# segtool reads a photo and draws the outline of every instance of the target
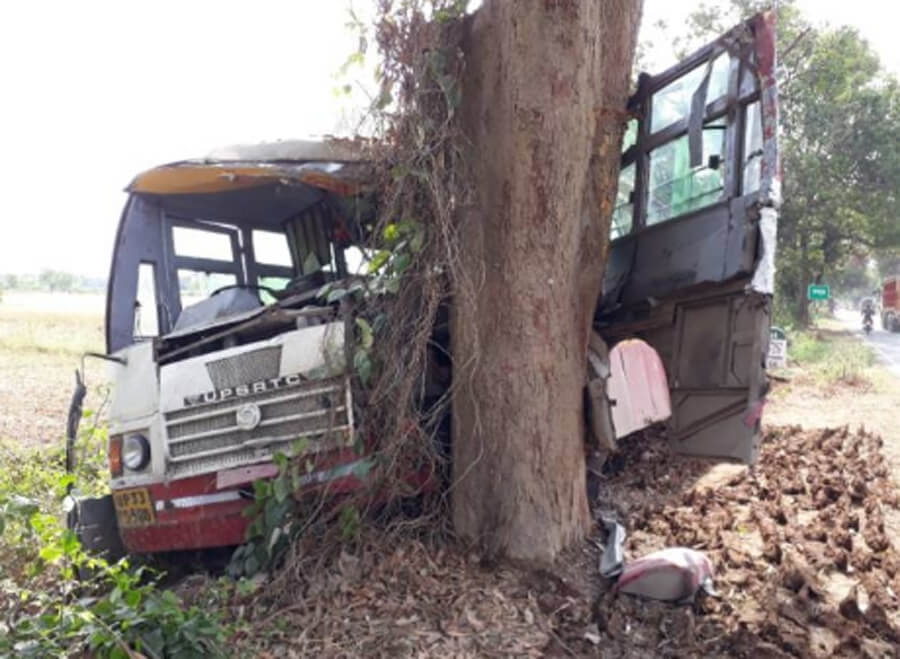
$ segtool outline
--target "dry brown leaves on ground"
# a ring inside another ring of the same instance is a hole
[[[627,554],[636,557],[663,546],[686,546],[706,551],[716,565],[716,586],[722,598],[705,598],[691,608],[676,609],[668,605],[642,601],[606,592],[597,603],[597,620],[600,628],[619,642],[623,653],[634,644],[663,655],[699,654],[705,656],[894,656],[900,642],[898,554],[884,531],[884,510],[897,505],[897,495],[881,452],[881,438],[861,431],[851,433],[847,428],[810,431],[790,427],[773,430],[766,437],[758,465],[714,487],[689,489],[672,501],[657,500],[643,492],[642,503],[631,512]],[[644,461],[644,482],[654,483],[672,475],[662,460]],[[624,487],[634,469],[627,464],[621,472]]]
[[[330,567],[311,575],[290,600],[257,602],[242,646],[255,656],[586,656],[609,657],[685,656],[823,657],[828,656],[893,656],[900,645],[898,556],[883,528],[883,510],[898,503],[875,435],[843,429],[820,431],[781,428],[767,434],[757,466],[733,471],[725,481],[701,487],[696,482],[710,465],[669,454],[660,438],[648,435],[626,446],[601,487],[601,507],[615,507],[630,531],[625,553],[632,559],[663,546],[683,545],[706,551],[715,564],[718,598],[705,597],[689,607],[646,601],[617,593],[597,575],[598,550],[591,542],[572,551],[551,571],[522,570],[513,566],[483,566],[477,556],[445,543],[371,533],[357,549],[340,551]]]

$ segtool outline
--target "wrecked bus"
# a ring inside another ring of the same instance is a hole
[[[329,492],[347,492],[361,485],[363,456],[355,438],[354,386],[347,369],[348,317],[318,296],[324,284],[350,276],[347,255],[363,241],[349,204],[364,184],[366,167],[357,154],[341,143],[285,142],[229,149],[207,158],[166,164],[138,175],[131,183],[115,241],[107,294],[105,359],[111,362],[113,391],[109,420],[110,497],[79,500],[70,518],[88,548],[152,552],[234,545],[244,542],[253,482],[276,475],[275,456],[303,438],[314,468],[305,476],[309,484],[328,484]],[[598,301],[590,353],[587,426],[595,444],[614,450],[618,438],[665,418],[675,452],[752,462],[757,454],[766,388],[765,368],[773,287],[776,219],[780,196],[773,16],[762,13],[658,76],[642,75],[631,99],[603,293]]]

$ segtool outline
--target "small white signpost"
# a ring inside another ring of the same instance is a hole
[[[787,340],[785,332],[781,328],[775,327],[770,328],[770,336],[769,347],[766,362],[766,369],[774,369],[785,368],[787,365]]]

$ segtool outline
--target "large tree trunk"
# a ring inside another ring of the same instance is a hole
[[[552,560],[563,547],[583,537],[590,521],[585,488],[583,393],[587,346],[605,266],[632,61],[642,0],[487,0],[475,16],[465,42],[466,66],[461,113],[475,190],[473,204],[465,211],[461,227],[461,262],[470,279],[455,292],[452,330],[457,392],[454,401],[454,460],[453,517],[458,534],[481,544],[488,553],[526,559]]]

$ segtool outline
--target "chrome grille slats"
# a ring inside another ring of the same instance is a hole
[[[293,397],[297,397],[300,392],[308,388],[308,395],[338,391],[342,390],[345,378],[341,377],[305,381],[301,386],[279,388],[247,396],[235,397],[220,401],[185,407],[165,412],[165,419],[167,424],[177,420],[183,420],[187,417],[205,418],[221,410],[236,409],[243,402],[251,401],[259,404],[260,402],[281,399],[287,400]],[[315,391],[319,388],[323,391]]]
[[[281,418],[270,419],[261,423],[258,427],[252,430],[244,430],[235,425],[222,429],[217,429],[201,432],[174,440],[169,440],[170,456],[188,455],[205,450],[205,447],[219,445],[224,443],[233,444],[256,441],[271,436],[279,436],[293,431],[295,436],[305,434],[323,434],[334,428],[346,426],[342,419],[336,419],[331,424],[327,418],[330,410],[302,413]],[[336,414],[345,412],[344,407],[333,410]],[[256,432],[262,427],[265,432]]]
[[[225,402],[212,404],[198,408],[193,407],[178,411],[178,415],[168,412],[165,417],[170,442],[195,433],[235,425],[234,416],[237,410],[244,404],[253,403],[259,406],[264,420],[300,412],[309,412],[341,404],[343,395],[342,381],[332,384],[302,391],[300,386],[294,390],[283,390],[235,398]],[[183,412],[199,410],[189,415]]]
[[[313,437],[323,438],[311,443],[306,452],[311,454],[338,448],[341,444],[341,440],[345,435],[346,427],[333,429],[326,437],[319,431],[311,431],[272,436],[254,440],[249,440],[236,446],[226,446],[215,448],[209,448],[181,456],[173,456],[169,458],[169,462],[176,463],[230,453],[242,449],[269,448],[273,445],[288,443],[298,439]]]
[[[345,375],[325,379],[307,380],[298,385],[283,386],[276,389],[168,411],[163,415],[167,446],[167,476],[171,478],[197,474],[259,461],[268,458],[277,451],[285,451],[297,439],[308,438],[310,453],[335,449],[352,441],[352,413],[349,409],[350,398],[349,381]],[[247,405],[259,407],[255,426],[238,426],[238,410]]]

